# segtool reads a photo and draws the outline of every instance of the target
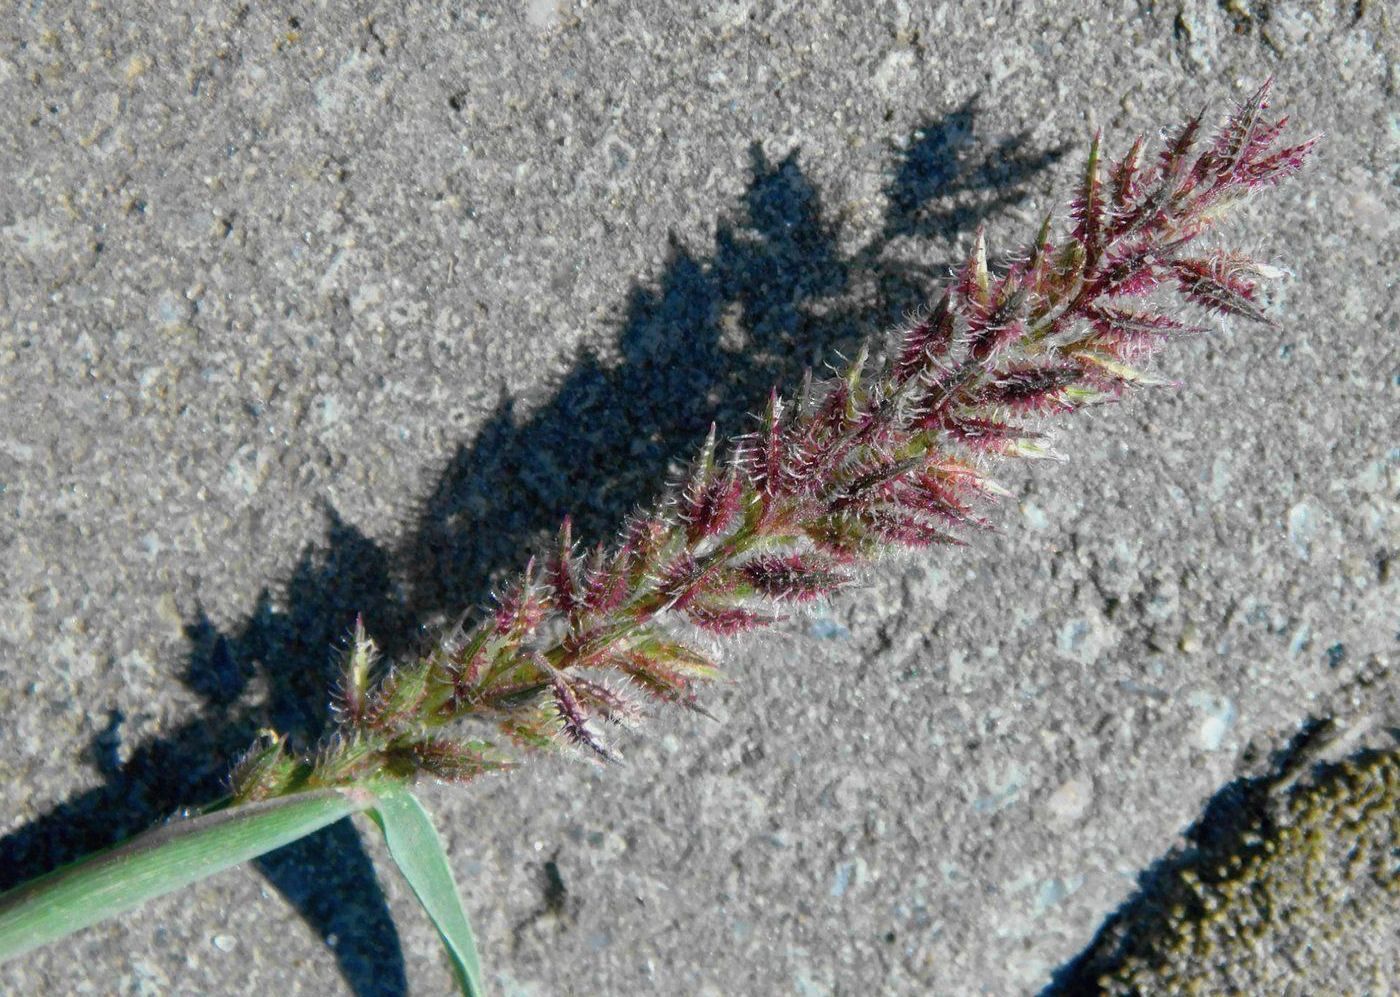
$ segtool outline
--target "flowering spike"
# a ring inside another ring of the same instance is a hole
[[[1162,190],[1170,190],[1173,182],[1177,179],[1184,168],[1186,159],[1195,143],[1205,113],[1203,109],[1194,117],[1186,122],[1167,143],[1159,158],[1160,170],[1164,180]]]
[[[1109,174],[1110,199],[1116,217],[1121,218],[1125,216],[1138,187],[1138,175],[1145,141],[1143,135],[1138,135],[1128,152],[1110,167]]]
[[[1200,326],[1190,326],[1164,315],[1109,307],[1099,307],[1086,310],[1086,316],[1097,334],[1095,344],[1108,350],[1121,359],[1149,355],[1161,346],[1171,334],[1180,335],[1203,332]]]
[[[763,554],[744,562],[739,570],[756,592],[773,599],[800,602],[809,601],[827,596],[848,582],[849,578],[825,560],[801,554]]]
[[[696,701],[695,683],[714,680],[718,673],[716,665],[709,658],[687,645],[650,633],[630,647],[614,653],[607,663],[621,671],[652,697],[663,702],[677,704],[703,713]]]
[[[1101,131],[1096,131],[1091,143],[1081,188],[1071,207],[1071,216],[1076,222],[1073,235],[1076,240],[1083,244],[1089,265],[1097,261],[1102,249],[1101,236],[1104,209],[1099,167],[1101,136]]]
[[[342,677],[331,709],[350,723],[357,723],[365,716],[368,704],[371,671],[379,660],[379,648],[365,631],[362,615],[357,614],[349,645],[342,656],[341,665]]]
[[[237,798],[251,802],[272,798],[289,792],[297,781],[299,766],[296,759],[287,752],[285,738],[270,728],[258,731],[257,741],[235,763],[229,779],[233,793]]]
[[[707,578],[695,556],[688,551],[683,552],[661,571],[657,588],[658,593],[667,600],[666,608],[683,609],[693,599],[703,593]]]
[[[614,659],[613,664],[634,681],[637,686],[657,700],[667,703],[689,705],[695,703],[695,694],[692,679],[677,669],[670,667],[660,658],[637,652],[628,652]]]
[[[1253,301],[1257,286],[1245,276],[1251,267],[1238,259],[1217,254],[1211,257],[1198,259],[1184,259],[1173,261],[1172,266],[1179,287],[1188,299],[1212,311],[1228,315],[1236,315],[1264,324],[1272,324],[1271,320]]]
[[[715,677],[718,671],[713,661],[699,651],[679,641],[669,640],[657,634],[651,634],[645,639],[637,643],[636,648],[640,651],[655,657],[681,673],[694,678],[709,679]]]
[[[466,783],[488,773],[506,771],[516,767],[513,763],[497,754],[489,743],[477,741],[463,743],[445,737],[432,737],[392,744],[385,753],[388,771],[407,777],[422,772],[443,782]]]
[[[1268,106],[1267,99],[1274,80],[1269,76],[1250,97],[1238,104],[1236,109],[1227,119],[1215,138],[1209,159],[1204,156],[1197,169],[1213,168],[1219,182],[1223,182],[1232,176],[1235,170],[1251,149],[1259,127],[1262,113]]]
[[[623,604],[628,594],[628,581],[618,559],[609,555],[605,546],[600,542],[591,553],[585,574],[583,606],[586,611],[599,614],[611,613]]]
[[[859,521],[868,536],[885,545],[894,545],[916,549],[939,544],[963,545],[962,541],[919,516],[906,513],[882,510],[858,512],[853,518]]]
[[[895,500],[901,507],[912,511],[934,515],[953,525],[973,525],[983,527],[989,525],[987,520],[972,513],[971,506],[960,498],[957,486],[935,473],[926,473],[911,480],[909,484],[896,493]]]
[[[834,493],[827,506],[834,511],[867,505],[881,497],[885,487],[922,463],[921,458],[915,457],[892,459],[878,457],[854,469],[856,476]]]
[[[1018,365],[1005,371],[990,385],[984,398],[991,403],[1005,405],[1016,411],[1043,412],[1067,411],[1074,406],[1067,403],[1063,391],[1078,381],[1081,375],[1080,369],[1074,364],[1053,361],[1033,364]]]
[[[622,541],[616,559],[616,569],[626,577],[631,585],[636,586],[655,568],[656,562],[667,546],[670,527],[660,516],[638,516],[630,519],[623,531]]]
[[[566,515],[561,524],[555,549],[548,563],[548,580],[553,592],[554,601],[560,610],[573,616],[583,608],[574,563],[571,517]]]
[[[769,400],[765,411],[759,444],[758,463],[761,493],[771,499],[782,491],[786,447],[782,427],[784,408],[782,399],[775,388],[770,391]]]
[[[421,715],[421,709],[429,693],[430,671],[415,664],[394,668],[380,683],[376,693],[366,708],[363,723],[367,726],[383,732],[396,732],[414,724]]]
[[[1299,171],[1318,140],[1314,138],[1297,145],[1285,148],[1261,159],[1242,164],[1236,172],[1247,183],[1250,190],[1254,190],[1275,185]]]
[[[1053,247],[1051,241],[1053,213],[1046,213],[1035,238],[1031,245],[1024,269],[1027,288],[1040,289],[1051,259]]]
[[[575,676],[570,679],[570,685],[585,709],[596,712],[605,719],[620,726],[629,726],[640,718],[641,711],[637,703],[603,682]]]
[[[726,606],[694,601],[684,609],[687,621],[705,630],[723,636],[732,636],[736,634],[773,625],[785,617],[764,614],[739,606]]]
[[[358,780],[368,771],[383,767],[385,763],[385,753],[378,745],[375,739],[361,730],[336,731],[318,747],[315,757],[314,769],[310,782],[317,785],[331,785]]]
[[[556,745],[559,732],[559,722],[557,712],[550,704],[512,713],[500,721],[500,729],[515,745],[524,750],[546,750]]]
[[[975,416],[959,416],[942,421],[939,428],[944,429],[951,440],[973,451],[1004,455],[1009,447],[1017,440],[1039,437],[1039,433],[989,417]]]
[[[985,308],[988,302],[990,283],[990,276],[987,263],[987,253],[984,224],[978,226],[969,255],[960,272],[956,286],[956,290],[960,298],[970,306],[972,311],[977,312]]]
[[[1007,457],[1057,457],[1039,433],[1013,421],[1019,412],[1053,416],[1154,381],[1141,363],[1189,327],[1163,308],[1123,307],[1124,298],[1151,290],[1210,310],[1262,320],[1258,288],[1277,273],[1235,252],[1188,252],[1186,247],[1253,189],[1274,183],[1300,169],[1312,143],[1276,149],[1284,121],[1266,121],[1267,84],[1231,115],[1206,152],[1196,152],[1200,115],[1171,136],[1158,157],[1145,159],[1140,137],[1100,180],[1101,138],[1095,134],[1072,208],[1070,231],[1053,240],[1050,219],[1008,268],[991,273],[984,229],[933,310],[904,329],[879,367],[865,348],[830,382],[805,384],[791,408],[773,391],[758,430],[733,445],[721,468],[719,432],[712,428],[687,476],[655,507],[630,517],[617,546],[577,558],[568,518],[538,571],[533,560],[475,630],[451,633],[419,660],[403,663],[370,691],[373,648],[358,625],[347,665],[338,727],[316,754],[292,758],[278,742],[261,744],[240,769],[234,790],[240,800],[279,794],[303,785],[340,785],[385,770],[396,776],[470,777],[485,763],[468,741],[445,747],[426,733],[470,717],[489,717],[520,750],[546,749],[565,740],[602,757],[614,757],[590,726],[596,719],[629,720],[637,711],[628,697],[593,674],[613,670],[654,699],[696,708],[696,688],[718,674],[712,659],[668,635],[678,619],[716,636],[728,636],[777,622],[766,610],[775,602],[803,602],[831,595],[891,548],[960,542],[953,533],[986,525],[977,510],[991,496],[1006,494],[988,475],[988,465]]]
[[[878,553],[877,541],[872,537],[866,524],[852,512],[837,512],[819,518],[805,525],[803,532],[819,552],[830,557],[838,564],[855,564],[874,556]]]
[[[1071,355],[1074,359],[1100,370],[1118,381],[1146,386],[1159,386],[1173,383],[1172,382],[1141,371],[1105,354],[1092,350],[1075,351]]]
[[[898,356],[890,371],[889,377],[891,385],[897,388],[924,372],[946,354],[952,343],[952,316],[949,306],[949,297],[945,293],[939,300],[933,311],[912,325],[903,337]]]
[[[1107,261],[1098,282],[1099,294],[1120,297],[1143,295],[1157,287],[1162,280],[1151,254],[1140,251],[1131,251],[1125,254],[1115,255]]]
[[[682,491],[679,501],[679,514],[687,529],[687,539],[692,545],[723,533],[732,526],[739,513],[743,491],[739,478],[737,462],[731,461],[723,476],[717,474],[714,465],[714,430],[713,425],[705,449],[696,463],[690,479]]]
[[[869,361],[869,346],[863,342],[855,358],[849,363],[844,375],[846,406],[844,413],[847,424],[853,423],[857,416],[859,406],[864,397],[861,384],[866,366]]]
[[[559,723],[559,731],[567,741],[574,745],[587,748],[604,761],[618,761],[620,757],[598,737],[589,724],[589,717],[572,684],[561,675],[557,674],[551,684],[553,703]]]
[[[1086,310],[1086,318],[1103,331],[1112,331],[1128,333],[1200,332],[1205,330],[1201,327],[1189,326],[1168,316],[1109,307],[1096,307]]]
[[[531,557],[520,580],[497,597],[497,608],[494,614],[494,623],[497,636],[511,641],[536,628],[546,614],[548,606],[535,577],[536,558]]]
[[[973,316],[968,319],[971,357],[980,363],[985,363],[1011,346],[1025,335],[1024,314],[1028,296],[1027,290],[1008,277],[998,292],[999,302],[985,318]]]

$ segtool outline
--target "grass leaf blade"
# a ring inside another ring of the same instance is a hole
[[[358,790],[317,790],[234,807],[159,826],[113,848],[89,856],[0,895],[0,962],[290,843],[375,803],[373,796]]]
[[[448,951],[454,972],[462,991],[470,997],[484,997],[480,965],[472,930],[445,851],[428,814],[413,794],[401,785],[392,784],[374,788],[379,801],[370,813],[384,832],[389,852],[436,927]]]

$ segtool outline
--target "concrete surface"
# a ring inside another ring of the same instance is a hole
[[[999,529],[965,550],[890,564],[836,604],[728,656],[731,681],[709,699],[722,723],[661,717],[611,770],[560,762],[473,787],[426,792],[465,888],[496,994],[1077,993],[1116,965],[1114,931],[1163,938],[1178,874],[1295,805],[1317,757],[1383,776],[1395,752],[1400,445],[1396,341],[1400,138],[1395,11],[1385,3],[1044,3],[383,4],[95,5],[33,1],[0,28],[0,787],[0,885],[9,885],[216,795],[228,762],[265,724],[308,737],[324,720],[327,649],[358,612],[395,653],[472,604],[569,510],[584,537],[604,536],[691,451],[711,418],[737,432],[768,391],[879,333],[928,296],[979,220],[1002,250],[1028,237],[1099,125],[1113,148],[1278,75],[1278,105],[1326,139],[1308,176],[1242,211],[1228,239],[1292,270],[1273,297],[1279,328],[1230,327],[1177,348],[1162,366],[1187,383],[1077,418],[1060,441],[1069,463],[1007,469]],[[450,983],[434,936],[372,839],[347,825],[0,968],[0,991],[17,994],[443,993]],[[1306,897],[1243,956],[1177,957],[1208,992],[1270,985],[1272,992],[1386,993],[1400,974],[1392,823],[1362,826],[1379,865],[1357,878],[1322,875],[1336,937],[1324,946]]]

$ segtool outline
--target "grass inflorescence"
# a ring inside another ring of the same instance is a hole
[[[772,393],[756,430],[721,444],[714,430],[689,469],[654,506],[631,515],[614,543],[581,549],[566,518],[551,549],[533,559],[473,623],[453,628],[419,659],[383,666],[372,638],[358,625],[346,648],[333,734],[301,754],[270,731],[244,756],[231,777],[235,803],[272,798],[302,789],[351,785],[369,778],[433,777],[458,783],[510,767],[535,750],[573,749],[604,762],[618,756],[606,729],[635,722],[646,699],[700,710],[698,689],[717,674],[718,664],[694,634],[725,638],[774,625],[790,606],[830,596],[849,584],[861,569],[894,550],[956,544],[987,523],[982,511],[1002,491],[990,474],[1003,459],[1052,455],[1045,429],[1053,418],[1160,381],[1143,366],[1160,348],[1201,329],[1191,319],[1209,312],[1264,323],[1260,289],[1277,271],[1237,251],[1198,245],[1231,205],[1298,172],[1314,143],[1281,144],[1285,120],[1266,117],[1270,84],[1264,84],[1203,141],[1201,114],[1166,135],[1154,155],[1140,136],[1119,159],[1106,163],[1096,134],[1061,235],[1048,217],[1031,243],[994,268],[982,232],[936,303],[895,335],[882,360],[863,351],[828,380],[808,378],[793,397]],[[462,734],[466,718],[490,720],[497,733],[491,742]]]

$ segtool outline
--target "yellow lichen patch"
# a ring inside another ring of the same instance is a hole
[[[1266,805],[1252,832],[1236,836],[1237,854],[1215,854],[1202,864],[1181,869],[1167,886],[1157,916],[1127,927],[1130,939],[1122,956],[1098,978],[1105,993],[1328,993],[1337,979],[1382,981],[1393,968],[1381,963],[1389,956],[1367,940],[1394,930],[1400,895],[1400,750],[1368,751],[1322,770],[1313,781],[1297,784],[1285,798]]]

